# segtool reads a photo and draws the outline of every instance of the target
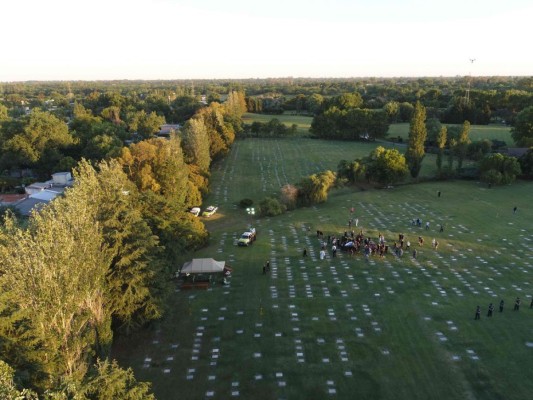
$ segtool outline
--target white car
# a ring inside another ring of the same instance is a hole
[[[189,212],[197,217],[198,216],[200,215],[200,211],[201,211],[200,207],[194,207],[190,209]]]
[[[209,206],[208,208],[203,211],[202,216],[207,217],[209,217],[213,215],[217,211],[218,207],[213,206]]]

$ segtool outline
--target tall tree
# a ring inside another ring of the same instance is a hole
[[[167,277],[164,272],[164,267],[158,259],[160,253],[159,240],[152,232],[148,224],[142,217],[140,205],[141,200],[136,187],[128,178],[117,161],[101,162],[97,165],[98,173],[87,161],[81,161],[74,173],[77,184],[72,195],[80,202],[84,202],[97,209],[96,217],[100,225],[110,261],[106,277],[106,309],[113,317],[117,326],[127,333],[148,321],[156,319],[162,315],[164,299],[167,293],[166,288]]]
[[[533,147],[533,106],[529,107],[525,108],[517,114],[515,122],[511,132],[513,139],[518,146],[527,147]]]
[[[425,154],[424,144],[427,136],[427,131],[425,123],[426,117],[426,111],[424,106],[418,101],[415,106],[414,113],[410,123],[409,135],[407,152],[405,156],[410,173],[413,178],[418,178],[419,174]]]
[[[182,130],[183,142],[183,147],[186,160],[187,163],[197,165],[202,172],[207,173],[211,162],[209,147],[209,138],[206,127],[202,119],[190,119],[185,125]]]
[[[3,300],[12,305],[12,318],[21,313],[25,318],[28,335],[35,337],[39,344],[33,348],[33,352],[40,353],[43,371],[49,375],[48,385],[55,385],[64,375],[80,382],[87,370],[87,365],[98,337],[110,339],[110,317],[105,311],[105,277],[108,261],[101,229],[95,217],[95,209],[66,197],[57,199],[31,217],[27,229],[18,228],[13,220],[6,220],[5,227],[10,240],[2,240],[0,247],[0,263],[3,267],[0,283]]]
[[[458,162],[457,169],[462,169],[463,162],[466,157],[467,152],[470,141],[469,137],[470,131],[470,121],[464,121],[463,125],[458,137],[455,149],[456,149],[456,153],[458,158]]]
[[[169,140],[156,138],[143,141],[124,148],[121,156],[118,160],[124,168],[127,175],[136,185],[140,192],[151,191],[174,203],[178,207],[186,208],[185,203],[186,194],[183,189],[186,187],[188,179],[188,171],[185,165],[182,148],[178,137],[174,135]]]
[[[442,169],[442,163],[444,155],[444,150],[446,145],[447,139],[447,128],[446,126],[442,126],[436,137],[436,143],[438,150],[438,152],[436,162],[438,173],[440,173]]]

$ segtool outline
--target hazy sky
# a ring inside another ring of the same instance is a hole
[[[486,75],[533,75],[533,54],[531,50],[533,6],[532,0],[195,0],[2,0],[0,4],[1,22],[0,81],[39,80],[154,79],[299,77],[427,76]]]

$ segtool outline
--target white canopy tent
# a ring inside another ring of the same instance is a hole
[[[194,259],[191,261],[184,263],[180,273],[184,274],[204,274],[223,273],[226,266],[225,261],[217,261],[212,258],[201,258],[197,259]]]

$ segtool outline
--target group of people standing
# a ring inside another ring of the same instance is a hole
[[[513,311],[519,311],[521,303],[521,300],[519,296],[515,299]],[[479,320],[481,317],[481,307],[478,305],[476,308],[474,320]],[[494,309],[494,307],[493,303],[489,303],[487,314],[487,317],[492,317]],[[499,313],[503,312],[504,306],[504,300],[502,299],[499,304]],[[533,296],[529,308],[533,308]]]

